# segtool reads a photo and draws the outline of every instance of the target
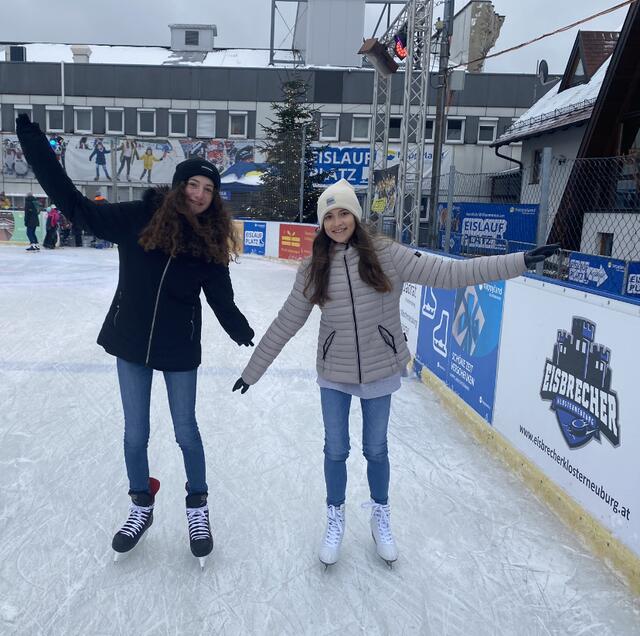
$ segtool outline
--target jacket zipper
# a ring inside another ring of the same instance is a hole
[[[116,323],[120,308],[121,297],[122,295],[122,291],[120,291],[118,295],[118,301],[116,307],[116,311],[114,315],[113,322],[114,327],[116,327]]]
[[[162,285],[171,260],[170,256],[165,267],[159,284],[155,303],[154,310],[150,332],[148,344],[147,353],[145,364],[148,364],[149,360],[152,340],[153,333],[157,312]]]
[[[191,330],[191,333],[190,340],[193,341],[194,332],[195,328],[194,320],[195,316],[195,307],[196,306],[192,307]]]
[[[362,384],[362,377],[360,356],[359,343],[358,332],[354,300],[351,281],[349,273],[346,255],[345,254],[344,260],[352,306],[352,311],[354,323],[355,333],[356,347],[358,367],[359,384]]]

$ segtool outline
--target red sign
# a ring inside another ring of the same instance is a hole
[[[316,234],[316,227],[312,226],[292,224],[280,224],[279,245],[279,258],[300,260],[311,255],[312,251],[312,244]]]

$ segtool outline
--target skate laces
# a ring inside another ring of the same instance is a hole
[[[190,540],[209,539],[211,535],[208,520],[208,506],[207,505],[197,508],[187,508],[186,511],[188,520]]]
[[[390,508],[389,504],[382,505],[372,501],[361,504],[363,508],[371,508],[372,512],[372,518],[375,518],[380,542],[384,544],[393,544],[394,542],[391,531],[390,520]]]
[[[327,506],[327,529],[325,537],[324,544],[330,547],[336,547],[341,543],[342,535],[343,535],[344,521],[343,515],[338,507],[331,505]]]
[[[119,531],[120,533],[133,538],[139,533],[147,521],[154,506],[146,507],[138,506],[132,503],[129,509],[129,517],[125,523]]]

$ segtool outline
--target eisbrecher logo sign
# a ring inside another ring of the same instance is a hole
[[[611,378],[611,349],[595,342],[595,323],[583,318],[573,316],[571,334],[565,330],[558,330],[556,343],[553,349],[553,358],[546,361],[540,393],[542,400],[551,400],[551,409],[555,411],[558,423],[569,448],[581,447],[594,438],[600,441],[600,434],[604,435],[614,447],[620,444],[618,416],[619,412],[617,394],[610,390]]]

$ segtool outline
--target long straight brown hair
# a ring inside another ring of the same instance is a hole
[[[321,306],[330,300],[328,292],[331,256],[335,243],[326,233],[321,225],[313,242],[311,260],[308,267],[304,293],[309,299],[311,303]],[[356,219],[355,231],[349,240],[349,245],[358,250],[359,258],[358,272],[361,280],[380,293],[392,291],[392,284],[382,269],[377,255],[373,235]]]

